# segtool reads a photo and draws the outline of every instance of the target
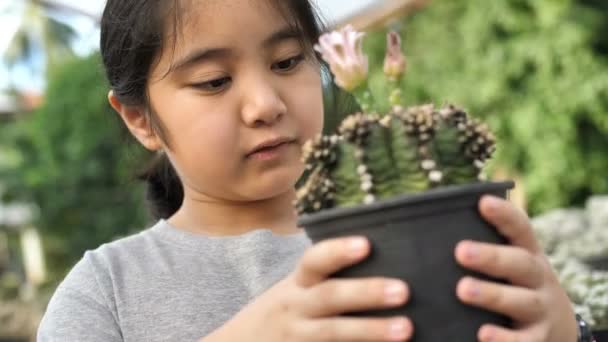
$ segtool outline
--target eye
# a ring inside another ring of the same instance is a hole
[[[220,78],[209,81],[202,82],[200,83],[192,84],[192,87],[206,92],[213,93],[221,91],[229,85],[231,81],[231,77],[222,77],[224,78]]]
[[[287,72],[292,70],[297,66],[304,60],[304,56],[302,55],[298,55],[278,62],[274,64],[273,63],[272,69],[281,72]]]

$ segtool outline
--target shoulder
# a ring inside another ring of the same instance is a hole
[[[129,262],[129,258],[142,253],[148,249],[146,245],[150,244],[148,235],[151,227],[138,233],[107,243],[101,245],[95,249],[86,251],[81,259],[77,262],[58,286],[57,291],[62,290],[81,292],[86,295],[90,295],[92,291],[105,288],[108,285],[104,279],[110,277],[113,269],[126,266],[125,263]]]
[[[154,226],[138,233],[103,244],[97,248],[86,252],[79,263],[82,268],[101,273],[107,273],[118,268],[132,267],[139,262],[147,259],[149,254],[154,253],[154,250],[159,248],[159,241],[153,234]],[[78,268],[78,263],[75,268]]]
[[[74,340],[101,341],[121,341],[121,335],[119,318],[115,295],[116,277],[123,273],[130,273],[126,270],[131,264],[130,258],[141,256],[148,248],[151,243],[149,228],[141,232],[100,246],[94,250],[86,251],[83,256],[73,267],[56,289],[48,305],[38,331],[38,341]]]

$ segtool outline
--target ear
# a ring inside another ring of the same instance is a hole
[[[108,95],[108,99],[110,104],[113,108],[120,116],[134,137],[148,150],[155,151],[162,149],[163,144],[161,140],[152,128],[144,109],[138,106],[129,106],[121,103],[111,90]]]

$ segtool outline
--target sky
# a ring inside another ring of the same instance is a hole
[[[44,88],[44,81],[41,76],[42,71],[34,65],[43,65],[43,60],[40,58],[27,64],[19,65],[9,72],[5,64],[0,63],[0,90],[8,87],[10,79],[20,89],[38,90]],[[78,55],[86,55],[97,48],[99,32],[94,23],[86,17],[72,16],[59,16],[54,16],[72,26],[78,33],[79,37],[74,43],[74,49]],[[20,14],[22,10],[24,0],[0,0],[0,56],[4,53],[12,38],[20,22]],[[315,0],[324,17],[331,21],[338,21],[384,0]],[[68,4],[88,13],[99,15],[103,10],[105,0],[53,0],[54,2]]]

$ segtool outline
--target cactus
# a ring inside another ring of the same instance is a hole
[[[464,110],[453,105],[437,108],[431,104],[404,108],[400,103],[398,84],[406,65],[404,57],[399,55],[400,42],[394,31],[388,34],[387,55],[384,68],[388,81],[394,86],[389,95],[393,107],[388,113],[380,114],[373,111],[366,80],[357,79],[356,84],[348,84],[348,88],[363,105],[364,112],[349,115],[342,122],[336,134],[328,136],[321,135],[304,144],[302,157],[309,175],[304,185],[297,190],[295,207],[299,214],[311,214],[325,209],[366,204],[403,194],[421,192],[440,186],[463,184],[484,180],[483,167],[495,150],[495,138],[486,125],[469,117]],[[367,60],[355,46],[340,48],[340,44],[356,44],[359,48],[363,34],[353,32],[352,27],[347,27],[344,34],[332,33],[334,40],[315,46],[331,66],[338,60],[342,66],[341,72],[345,73],[344,61],[359,61],[367,70]],[[356,53],[356,56],[338,56],[335,52]],[[359,39],[356,43],[351,39],[338,40],[349,35]],[[331,53],[323,53],[323,48],[332,48]],[[347,75],[341,74],[341,79],[349,79]]]

